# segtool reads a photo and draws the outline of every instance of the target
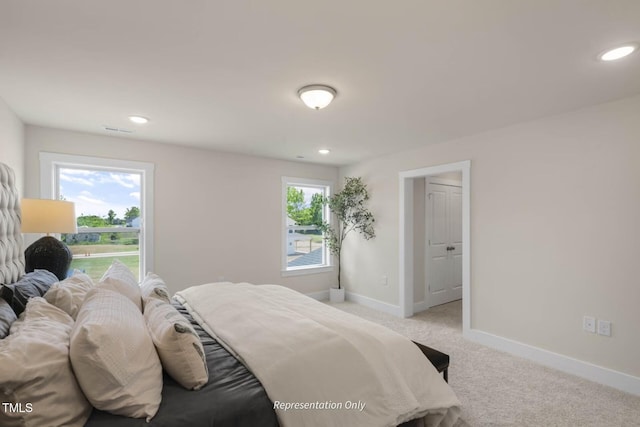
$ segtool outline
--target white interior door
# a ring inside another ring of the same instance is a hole
[[[427,215],[426,274],[426,301],[428,307],[442,304],[462,298],[462,190],[460,186],[438,183],[429,179],[426,188]]]

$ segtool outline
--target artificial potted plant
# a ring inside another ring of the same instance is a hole
[[[344,289],[341,285],[341,258],[344,239],[353,231],[359,233],[367,240],[376,237],[373,225],[375,221],[373,215],[366,206],[369,196],[366,186],[360,177],[346,177],[343,189],[335,194],[323,200],[336,220],[335,224],[330,224],[325,221],[319,227],[324,233],[327,245],[331,254],[336,257],[338,270],[338,286],[330,288],[330,302],[344,302]]]

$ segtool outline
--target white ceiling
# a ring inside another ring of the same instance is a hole
[[[595,58],[600,51],[623,42],[640,41],[640,0],[325,0],[211,1],[127,0],[92,1],[80,0],[0,0],[0,95],[25,123],[102,134],[104,125],[133,130],[132,138],[265,156],[337,165],[446,140],[640,93],[640,53],[616,63],[601,63]],[[295,94],[300,87],[318,82],[336,87],[339,95],[327,109],[315,111],[305,107]],[[151,118],[151,122],[140,127],[126,120],[133,113]],[[331,148],[330,156],[318,155],[317,148]]]

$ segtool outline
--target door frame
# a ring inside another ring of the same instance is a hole
[[[471,160],[466,160],[459,162],[451,163],[399,172],[399,204],[400,208],[399,223],[399,291],[400,313],[402,317],[409,317],[413,316],[414,294],[414,237],[413,233],[414,225],[414,179],[451,172],[462,172],[462,203],[463,271],[463,336],[470,330],[471,322],[471,294],[470,271],[471,262],[470,215],[470,182]]]

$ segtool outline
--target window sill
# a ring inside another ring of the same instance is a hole
[[[318,267],[313,267],[303,268],[284,270],[281,271],[281,276],[283,277],[304,275],[317,274],[331,272],[334,270],[334,266],[322,266]]]

